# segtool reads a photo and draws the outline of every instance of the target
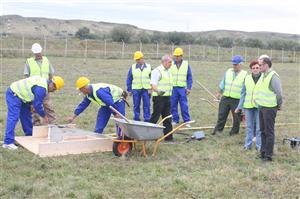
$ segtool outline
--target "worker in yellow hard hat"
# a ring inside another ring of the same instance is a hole
[[[108,107],[111,106],[118,110],[121,114],[125,115],[125,103],[124,98],[126,98],[126,95],[122,89],[114,85],[102,83],[90,84],[90,80],[85,77],[80,77],[76,82],[76,87],[79,91],[85,95],[85,96],[81,103],[77,107],[74,112],[73,116],[68,118],[68,122],[73,122],[75,118],[81,114],[90,104],[92,102],[101,107],[98,112],[95,130],[96,133],[102,133],[107,124],[111,114],[116,115],[117,114]]]
[[[55,76],[50,80],[48,80],[39,76],[34,76],[28,78],[17,81],[11,84],[6,93],[6,100],[8,108],[7,116],[6,129],[4,140],[3,148],[14,150],[18,148],[14,143],[15,127],[19,119],[20,119],[22,126],[24,132],[26,136],[32,135],[32,128],[33,126],[32,121],[32,117],[30,105],[32,104],[37,113],[43,118],[44,124],[48,124],[49,122],[48,116],[46,114],[44,109],[43,104],[44,99],[49,92],[53,92],[56,90],[60,90],[64,85],[64,81],[60,76]]]
[[[174,53],[173,51],[174,60],[171,67],[171,70],[173,78],[173,87],[171,99],[171,108],[172,118],[173,120],[172,125],[174,126],[179,123],[178,104],[179,103],[181,111],[182,118],[184,122],[187,122],[191,120],[190,118],[187,95],[191,92],[193,80],[192,79],[192,73],[191,68],[188,61],[184,60],[183,59],[183,49],[178,47],[179,48],[175,48]],[[191,127],[188,123],[187,127]]]
[[[55,72],[53,67],[48,58],[41,53],[43,49],[39,43],[34,43],[31,48],[31,50],[33,54],[33,56],[27,59],[25,65],[24,69],[24,73],[25,77],[38,76],[51,80]],[[48,116],[50,125],[51,124],[55,124],[56,120],[55,112],[51,104],[52,104],[50,100],[50,94],[47,94],[44,100],[43,105],[47,116]],[[41,120],[37,112],[33,109],[33,125],[39,125],[41,124]]]
[[[151,69],[151,65],[147,63],[145,63],[143,54],[141,51],[137,51],[134,53],[134,57],[135,63],[131,65],[128,72],[127,79],[127,90],[130,96],[132,95],[133,97],[134,111],[134,120],[140,121],[140,109],[141,99],[143,102],[143,108],[144,120],[145,122],[149,122],[150,118],[150,100],[151,88],[150,81]]]

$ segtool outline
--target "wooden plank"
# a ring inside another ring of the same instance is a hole
[[[33,128],[32,137],[39,138],[47,138],[48,136],[48,131],[49,127],[47,126],[33,126]]]
[[[78,139],[64,140],[61,142],[55,143],[57,142],[51,142],[46,138],[38,138],[30,136],[18,136],[14,139],[22,146],[33,153],[39,155],[40,157],[57,156],[72,154],[90,153],[99,152],[112,151],[112,144],[113,144],[111,136],[100,135],[102,136],[95,135],[95,136],[86,135],[83,139]]]

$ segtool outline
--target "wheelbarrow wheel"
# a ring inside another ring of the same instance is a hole
[[[114,142],[113,145],[113,153],[116,154],[114,155],[119,157],[123,155],[125,155],[126,156],[130,154],[132,150],[132,143],[120,142]]]

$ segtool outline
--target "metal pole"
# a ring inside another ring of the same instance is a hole
[[[191,45],[189,43],[188,48],[188,58],[190,62],[191,50]]]
[[[220,61],[220,46],[218,46],[217,53],[217,60],[219,64]]]
[[[231,57],[233,57],[234,53],[234,47],[232,47],[231,50]]]
[[[104,41],[104,58],[106,58],[107,52],[107,44],[105,39]]]
[[[206,53],[205,52],[206,46],[204,44],[203,49],[203,62],[205,59]]]
[[[293,52],[293,62],[296,63],[296,52],[294,47]]]
[[[25,39],[23,34],[22,37],[22,55],[24,58],[24,50],[25,46],[24,48],[25,44]]]
[[[261,49],[257,48],[257,57],[261,56],[260,55],[260,50]]]
[[[271,47],[270,51],[270,55],[271,59],[273,56],[272,52],[273,53],[272,48]]]
[[[85,45],[84,58],[84,62],[86,62],[87,56],[87,47],[88,49],[87,39],[85,39]]]
[[[159,56],[159,43],[157,41],[156,45],[157,43],[156,48],[156,57],[158,60]]]
[[[64,57],[67,57],[68,53],[68,40],[69,39],[65,38],[65,50]]]
[[[123,59],[124,58],[124,54],[125,44],[123,40],[122,41],[122,47],[121,58]]]
[[[283,64],[284,61],[284,48],[282,48],[282,57],[281,58]]]
[[[247,47],[244,47],[244,53],[245,63],[247,60]]]
[[[141,52],[142,50],[142,42],[140,40],[140,48],[139,46]]]
[[[45,35],[44,36],[44,47],[43,51],[45,51],[42,53],[46,55],[47,43],[47,39]]]
[[[173,53],[174,49],[174,44],[172,42],[171,51],[171,55]]]

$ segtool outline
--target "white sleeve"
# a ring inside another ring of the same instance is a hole
[[[151,79],[150,84],[156,86],[157,86],[160,79],[161,79],[161,75],[159,70],[155,69],[151,72]]]

